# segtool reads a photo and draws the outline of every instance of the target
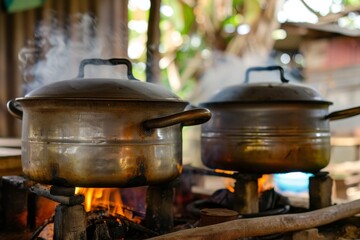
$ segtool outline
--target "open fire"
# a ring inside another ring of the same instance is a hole
[[[119,215],[123,216],[130,220],[139,223],[144,219],[145,211],[145,205],[144,201],[146,192],[144,188],[125,189],[113,188],[76,188],[75,194],[82,194],[85,196],[84,207],[86,212],[101,210],[105,210],[109,214],[114,216]]]

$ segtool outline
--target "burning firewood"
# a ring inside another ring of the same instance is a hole
[[[151,237],[158,236],[159,234],[145,227],[139,223],[137,223],[119,214],[109,214],[106,210],[101,209],[89,212],[87,216],[88,223],[87,228],[88,239],[100,240],[98,239],[105,240],[107,235],[111,238],[108,239],[126,239],[127,236],[136,237],[140,239],[143,239]]]

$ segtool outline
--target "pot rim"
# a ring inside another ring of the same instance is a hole
[[[188,104],[190,103],[188,101],[184,101],[180,99],[165,98],[163,99],[148,99],[150,100],[144,99],[128,99],[108,98],[89,98],[91,97],[86,98],[66,97],[60,98],[62,97],[18,97],[20,98],[15,98],[15,101],[19,102],[30,101],[99,101],[103,102],[107,101],[118,102],[153,102],[168,103],[175,104],[179,103]]]
[[[206,107],[204,106],[208,106],[227,105],[247,105],[251,104],[253,105],[257,105],[261,104],[262,105],[281,104],[291,105],[292,104],[306,104],[328,105],[332,105],[333,103],[334,102],[327,101],[303,100],[289,100],[283,99],[285,100],[281,100],[263,101],[265,100],[259,101],[250,100],[248,101],[236,101],[220,102],[222,101],[215,102],[217,101],[211,102],[204,102],[199,104],[199,106]]]

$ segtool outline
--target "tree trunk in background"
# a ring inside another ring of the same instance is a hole
[[[9,114],[7,114],[6,106],[6,102],[8,101],[10,97],[8,93],[7,84],[8,80],[7,79],[7,61],[6,52],[7,46],[6,48],[7,43],[6,38],[7,31],[7,27],[5,24],[1,24],[0,31],[0,40],[1,38],[0,45],[0,104],[1,102],[0,109],[0,136],[9,136],[10,134],[8,126],[7,126],[10,119],[11,118]],[[4,12],[0,12],[0,23],[5,23],[5,21],[6,17]]]
[[[147,82],[160,83],[161,78],[160,77],[160,69],[159,65],[160,55],[159,51],[160,39],[160,29],[159,25],[160,21],[160,10],[161,0],[152,0],[151,3],[149,19],[148,28],[147,52],[146,69],[146,76]]]

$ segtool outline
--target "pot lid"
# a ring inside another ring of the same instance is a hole
[[[85,59],[80,63],[79,72],[77,78],[69,80],[58,81],[50,84],[45,85],[28,93],[25,97],[27,99],[31,98],[32,99],[44,98],[49,99],[66,99],[92,99],[123,100],[146,101],[173,101],[182,102],[182,100],[176,95],[163,86],[157,84],[149,83],[137,80],[132,74],[132,66],[130,61],[126,59]],[[127,66],[127,73],[128,79],[95,78],[84,78],[84,68],[86,64],[101,65],[114,65],[123,64]]]
[[[216,93],[207,103],[241,102],[259,102],[263,103],[268,102],[276,102],[313,101],[325,103],[331,103],[324,100],[318,92],[313,88],[298,84],[290,84],[288,80],[284,78],[284,70],[279,66],[271,66],[267,67],[257,67],[249,68],[246,73],[244,84],[230,86],[223,89]],[[273,82],[249,83],[249,73],[252,71],[262,71],[265,70],[279,70],[281,82],[277,83]]]

